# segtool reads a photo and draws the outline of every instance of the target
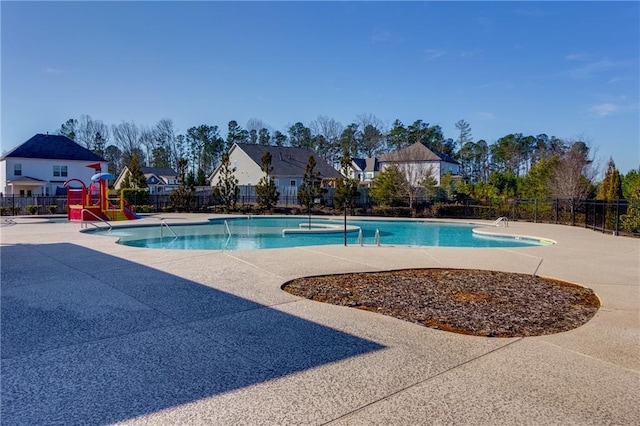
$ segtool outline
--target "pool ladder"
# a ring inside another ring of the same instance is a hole
[[[112,229],[112,227],[110,223],[97,215],[91,211],[87,209],[82,209],[81,212],[81,228],[86,228],[88,224],[90,224],[99,229],[103,229],[101,227],[90,221],[86,221],[84,218],[84,213],[87,213],[92,216],[97,220],[103,223],[108,227],[108,229],[109,233]]]
[[[225,219],[224,223],[226,232],[228,235],[223,248],[223,252],[227,247],[232,235],[227,221]]]
[[[161,239],[163,236],[163,226],[167,228],[173,235],[176,238],[178,238],[177,234],[175,232],[165,221],[166,220],[162,220],[160,226]]]
[[[500,223],[503,223],[504,227],[508,227],[508,217],[504,216],[502,216],[495,220],[491,225],[491,226],[496,227],[498,227]]]

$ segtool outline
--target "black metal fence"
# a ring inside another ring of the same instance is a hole
[[[477,200],[468,199],[460,201],[450,202],[419,199],[414,201],[412,207],[408,208],[408,201],[401,206],[384,208],[374,206],[366,190],[362,190],[360,199],[351,214],[362,215],[375,215],[436,218],[481,219],[492,220],[503,216],[512,221],[522,221],[559,224],[584,227],[605,233],[620,235],[640,236],[640,201],[615,200],[537,199]],[[56,214],[66,213],[67,197],[43,196],[34,197],[4,196],[0,198],[0,211],[1,215]],[[136,210],[141,213],[153,213],[174,211],[170,195],[151,194],[143,205],[132,200]],[[222,211],[223,207],[211,191],[207,192],[203,191],[194,196],[188,210],[194,212],[212,213]],[[254,213],[259,212],[256,194],[248,191],[241,191],[235,207],[236,212]],[[286,194],[280,196],[276,212],[292,214],[299,213],[301,209],[296,195]],[[333,191],[331,188],[314,210],[314,214],[343,214],[333,209]]]

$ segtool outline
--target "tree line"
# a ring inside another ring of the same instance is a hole
[[[407,126],[397,118],[388,129],[379,118],[372,114],[362,114],[346,126],[328,116],[320,116],[307,125],[297,122],[279,132],[261,120],[252,117],[243,128],[236,120],[229,121],[225,132],[216,125],[203,124],[191,127],[185,133],[179,133],[171,119],[163,118],[152,126],[139,125],[129,121],[108,125],[87,115],[67,120],[57,131],[106,159],[111,173],[118,174],[125,165],[130,165],[134,156],[140,164],[152,167],[180,169],[192,185],[208,185],[207,178],[220,163],[226,150],[235,143],[287,146],[309,148],[337,169],[344,168],[343,160],[347,154],[350,158],[376,157],[399,150],[418,141],[441,155],[460,162],[461,168],[460,176],[445,176],[438,191],[439,196],[451,199],[459,197],[590,198],[603,195],[599,193],[602,182],[596,182],[597,172],[590,147],[584,141],[562,139],[542,133],[537,135],[514,133],[506,135],[490,143],[482,139],[474,140],[469,123],[462,119],[455,123],[457,133],[454,138],[446,137],[441,127],[418,119]],[[626,175],[619,174],[620,184],[618,190],[609,193],[608,197],[628,198],[634,196],[638,171],[633,169]],[[433,193],[433,183],[427,176],[422,180],[408,183],[425,189],[424,195]],[[407,182],[399,193],[415,192],[415,188],[406,188]],[[611,158],[608,167],[615,169],[615,164]]]

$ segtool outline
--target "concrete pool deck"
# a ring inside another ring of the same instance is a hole
[[[557,241],[553,246],[493,249],[422,247],[328,246],[250,251],[185,251],[142,249],[114,244],[115,238],[80,233],[79,223],[50,223],[30,218],[17,218],[1,226],[1,405],[1,424],[328,424],[351,425],[482,424],[638,424],[640,410],[640,239],[611,236],[577,227],[511,222],[509,228],[491,228],[492,232],[541,237]],[[466,336],[427,328],[369,312],[303,300],[279,290],[285,281],[305,275],[412,268],[445,267],[489,269],[538,274],[592,287],[603,302],[593,320],[575,330],[548,336],[509,339]],[[213,216],[166,214],[167,222],[201,221]],[[159,222],[150,217],[140,223]]]

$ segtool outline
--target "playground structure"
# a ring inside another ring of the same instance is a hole
[[[130,207],[121,195],[118,199],[110,200],[108,197],[107,180],[115,178],[110,173],[100,173],[99,169],[96,169],[97,173],[91,177],[91,183],[88,188],[82,180],[74,178],[68,180],[63,184],[67,189],[67,216],[69,221],[87,221],[104,220],[113,221],[138,219],[139,217]],[[81,188],[72,188],[68,186],[71,182],[77,182],[81,184]]]

